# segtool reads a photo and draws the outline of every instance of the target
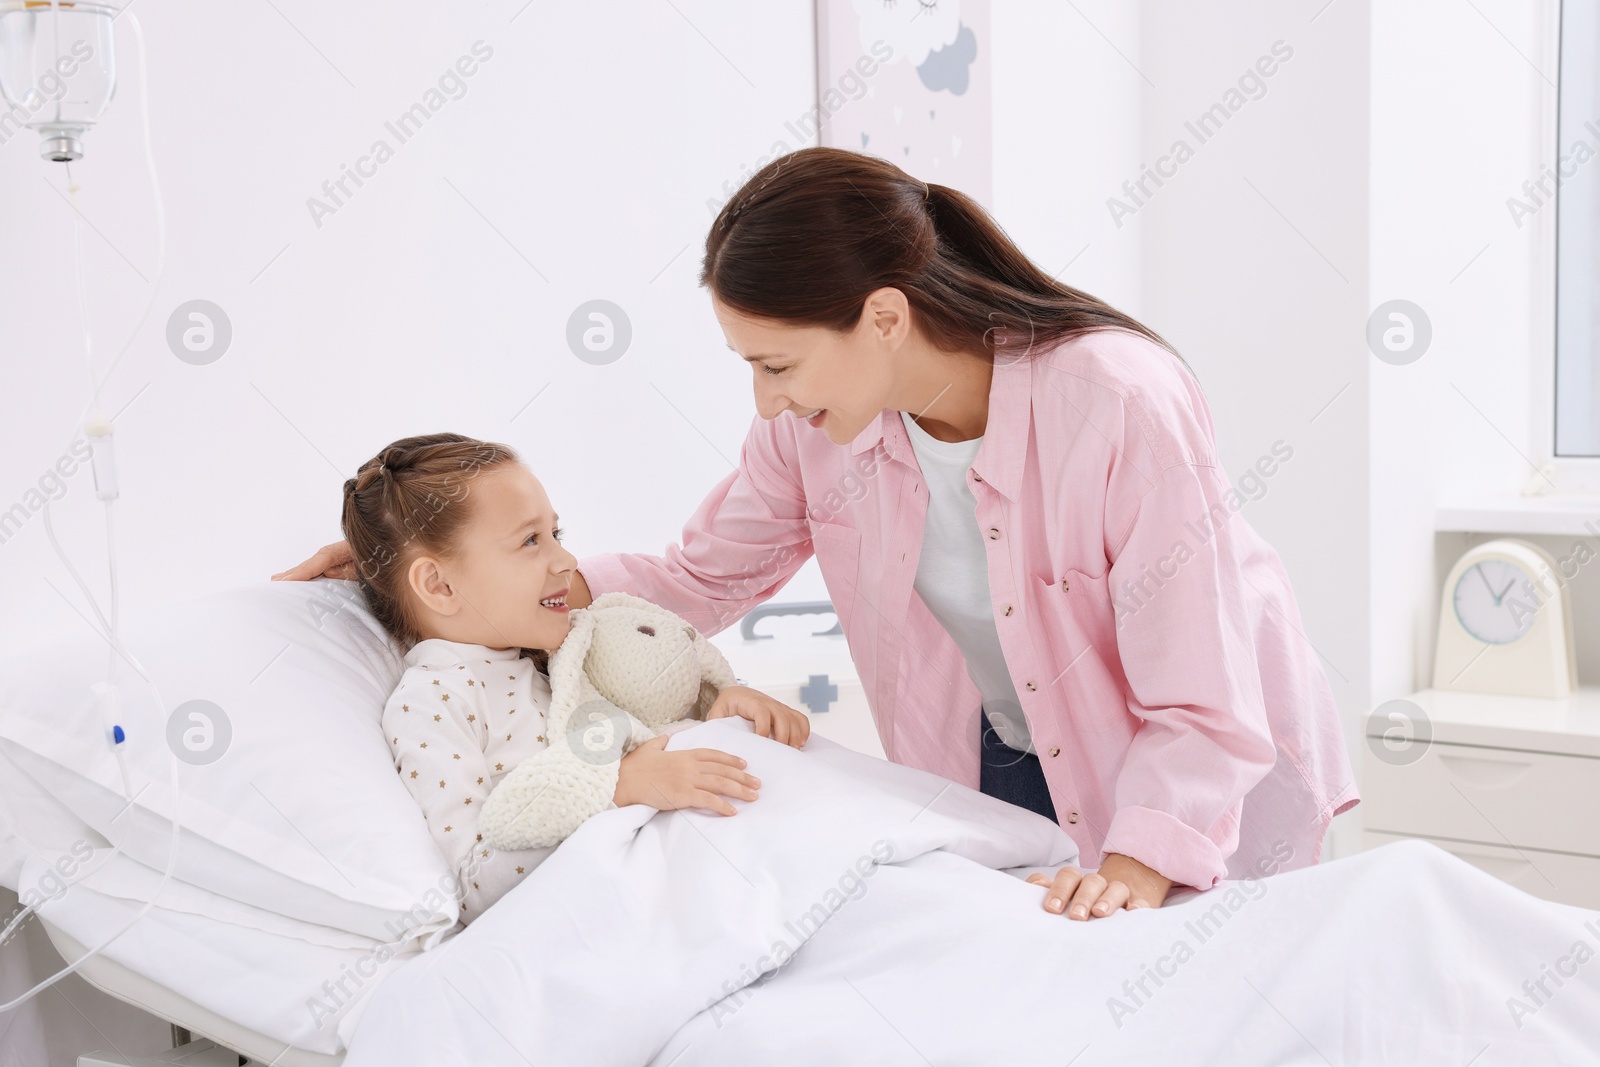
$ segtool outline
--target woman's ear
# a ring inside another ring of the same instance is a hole
[[[909,302],[903,292],[895,287],[889,286],[880,288],[867,295],[860,321],[872,342],[892,349],[898,347],[910,332],[911,312]]]

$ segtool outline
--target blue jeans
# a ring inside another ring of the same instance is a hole
[[[980,792],[1048,817],[1059,824],[1038,755],[1025,753],[1006,745],[992,727],[986,714],[980,711]]]

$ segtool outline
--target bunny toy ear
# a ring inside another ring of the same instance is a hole
[[[703,718],[717,694],[724,687],[735,684],[736,679],[730,665],[720,650],[695,628],[680,619],[680,623],[685,626],[689,634],[699,662],[702,682],[700,699],[696,717]]]
[[[571,625],[567,636],[559,647],[549,656],[548,674],[552,693],[551,704],[546,724],[546,732],[554,745],[555,739],[565,735],[570,717],[583,698],[582,687],[585,663],[593,638],[596,623],[591,608],[572,610],[569,615]]]

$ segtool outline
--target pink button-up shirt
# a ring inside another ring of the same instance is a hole
[[[1091,866],[1110,853],[1126,854],[1182,885],[1210,887],[1215,881],[1311,865],[1318,857],[1329,820],[1359,801],[1330,685],[1304,632],[1288,577],[1275,551],[1236,513],[1243,501],[1218,463],[1210,411],[1197,383],[1169,352],[1132,332],[1111,329],[1080,336],[1037,354],[996,360],[983,443],[968,475],[988,553],[989,584],[998,632],[1059,820]],[[846,447],[793,418],[753,421],[737,468],[711,491],[664,557],[617,553],[583,559],[578,567],[594,594],[621,589],[660,603],[710,635],[776,593],[814,551],[859,672],[887,756],[976,789],[981,696],[968,677],[961,652],[914,591],[927,500],[926,485],[898,412],[886,410]]]

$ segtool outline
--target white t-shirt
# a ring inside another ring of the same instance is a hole
[[[382,712],[382,721],[401,779],[421,807],[429,830],[459,882],[462,923],[470,923],[548,856],[554,848],[496,850],[484,843],[478,829],[479,813],[492,788],[521,761],[548,747],[544,726],[551,698],[549,679],[518,648],[500,650],[432,637],[415,644],[404,658],[406,669]]]
[[[932,437],[906,412],[900,412],[928,487],[927,513],[914,589],[963,653],[969,676],[981,694],[984,710],[1000,739],[1014,749],[1033,752],[1030,733],[998,638],[988,578],[986,549],[976,515],[976,500],[966,479],[984,438],[949,443]]]

